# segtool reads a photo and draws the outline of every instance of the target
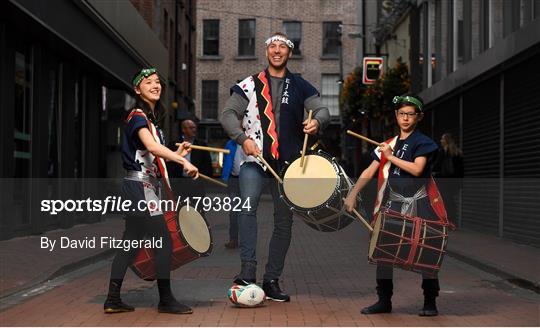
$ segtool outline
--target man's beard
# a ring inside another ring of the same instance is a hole
[[[268,62],[271,67],[277,70],[281,70],[285,68],[287,64],[288,60],[288,58],[285,58],[285,59],[281,65],[277,66],[273,64],[270,58],[268,58]]]

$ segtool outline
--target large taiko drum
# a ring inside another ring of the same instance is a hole
[[[440,270],[445,252],[448,239],[448,231],[449,225],[438,221],[428,220],[417,217],[413,217],[405,216],[399,213],[383,207],[377,214],[373,225],[373,229],[370,240],[368,258],[371,263],[396,266],[403,269],[418,272],[430,276],[434,276]]]
[[[356,218],[345,210],[343,198],[347,196],[353,184],[343,169],[332,156],[322,151],[307,151],[304,162],[304,166],[300,167],[300,157],[288,165],[280,172],[283,183],[279,184],[280,196],[293,212],[299,215],[308,226],[323,232],[339,231],[349,225]],[[357,197],[358,211],[364,214],[361,197]]]
[[[172,247],[171,271],[201,257],[207,256],[211,253],[213,245],[210,229],[208,223],[193,207],[183,206],[177,216],[175,212],[166,212],[164,215],[168,229],[171,235]],[[131,267],[136,274],[141,278],[145,280],[156,280],[155,264],[153,250],[148,248],[142,248],[139,251]]]

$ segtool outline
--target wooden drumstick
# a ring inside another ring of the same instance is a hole
[[[308,139],[308,135],[309,134],[305,133],[304,141],[301,156],[300,167],[303,167],[305,155],[307,144]],[[308,116],[307,124],[309,124],[311,122],[312,114],[312,110],[310,110]]]
[[[357,138],[364,140],[377,146],[381,146],[382,144],[366,137],[356,133],[350,130],[347,130],[347,134],[348,134]]]
[[[221,186],[227,188],[228,186],[228,185],[219,181],[215,179],[205,175],[201,173],[199,173],[199,177],[205,180],[210,182]]]
[[[353,212],[357,217],[366,227],[370,232],[373,232],[373,228],[371,226],[362,216],[355,208],[353,208]],[[343,199],[344,202],[345,200],[345,198],[341,198]]]
[[[226,149],[220,148],[211,147],[194,145],[190,145],[189,149],[190,148],[198,150],[202,150],[210,152],[219,152],[227,154],[230,154],[230,150]],[[178,146],[182,145],[179,143],[174,144],[177,146]]]
[[[266,161],[261,155],[257,155],[256,158],[264,164],[269,170],[273,176],[277,179],[279,183],[283,184],[283,182],[279,176],[273,169]]]

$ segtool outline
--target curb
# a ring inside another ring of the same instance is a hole
[[[48,281],[69,273],[81,268],[101,261],[115,254],[116,249],[108,249],[103,251],[85,258],[66,264],[62,266],[51,274],[43,278],[39,278],[34,281],[9,289],[6,293],[0,295],[0,299],[3,299],[26,290],[28,290],[40,285]]]
[[[446,249],[446,252],[448,255],[458,260],[473,266],[481,270],[492,274],[497,276],[514,285],[521,288],[527,289],[536,293],[536,294],[540,294],[540,285],[537,283],[521,277],[517,276],[502,269],[489,264],[487,264],[471,257],[455,251]]]

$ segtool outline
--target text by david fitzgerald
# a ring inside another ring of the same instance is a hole
[[[59,239],[51,239],[47,237],[41,237],[41,241],[40,244],[42,249],[47,249],[52,252],[57,245],[62,249],[82,249],[89,248],[87,249],[104,248],[122,249],[125,251],[129,251],[130,249],[147,248],[162,248],[163,242],[162,237],[156,238],[154,237],[146,239],[136,240],[125,240],[104,236],[99,238],[97,237],[86,237],[83,239],[72,239],[64,236]]]

